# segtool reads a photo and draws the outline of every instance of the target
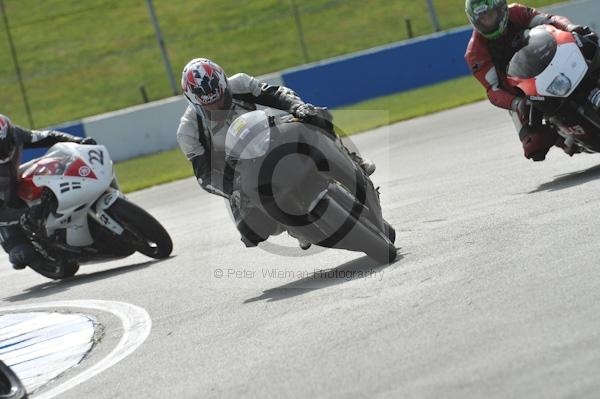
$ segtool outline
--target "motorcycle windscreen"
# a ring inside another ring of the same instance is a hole
[[[523,79],[530,79],[535,77],[542,73],[548,66],[554,58],[557,50],[557,44],[555,39],[550,32],[543,29],[532,29],[526,37],[526,44],[514,55],[509,64],[508,75]]]
[[[253,111],[242,115],[235,120],[229,128],[226,136],[225,147],[226,157],[231,160],[244,160],[260,158],[266,154],[270,146],[270,129],[268,116],[262,111]]]
[[[59,151],[51,151],[42,158],[33,160],[21,166],[22,173],[22,177],[50,175],[63,175],[67,167],[73,159],[73,156]]]

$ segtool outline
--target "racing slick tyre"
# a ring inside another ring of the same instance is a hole
[[[67,262],[63,262],[59,264],[53,264],[49,262],[45,261],[34,261],[29,267],[38,273],[46,277],[51,279],[56,280],[66,279],[74,276],[78,272],[79,268],[79,264],[71,261]],[[2,399],[1,395],[0,399]]]
[[[172,241],[169,234],[159,222],[154,217],[144,210],[136,205],[122,198],[118,198],[112,206],[107,211],[125,230],[122,236],[139,252],[154,259],[162,259],[167,257],[171,254],[173,247]]]
[[[391,243],[395,243],[396,238],[396,234],[395,230],[388,222],[384,220],[384,231]]]
[[[373,224],[366,215],[362,215],[355,216],[351,210],[349,215],[348,209],[353,208],[356,203],[354,197],[346,190],[341,188],[337,185],[330,185],[328,193],[317,206],[315,210],[322,204],[327,209],[330,214],[329,218],[333,221],[328,225],[339,225],[341,221],[343,224],[340,230],[347,226],[351,226],[351,230],[348,230],[341,234],[351,234],[347,237],[355,243],[355,247],[350,250],[359,250],[363,252],[371,258],[382,264],[388,264],[393,262],[397,256],[397,250],[389,236],[395,239],[395,231],[384,221],[382,229]]]
[[[388,264],[394,262],[397,256],[397,249],[391,241],[380,232],[380,236],[376,238],[369,235],[364,239],[367,240],[365,247],[365,253],[371,258],[382,264]]]

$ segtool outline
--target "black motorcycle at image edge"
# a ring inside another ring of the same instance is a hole
[[[0,361],[0,399],[26,399],[28,396],[26,391],[22,383],[16,375],[7,365]]]
[[[331,121],[323,116],[314,116],[312,123],[302,122],[287,114],[270,115],[269,111],[257,110],[240,116],[230,125],[225,140],[225,162],[232,179],[233,196],[238,198],[234,213],[239,212],[238,220],[242,219],[262,239],[286,231],[292,236],[322,247],[343,249],[362,252],[380,263],[389,263],[396,260],[395,231],[383,218],[379,195],[368,175],[353,161],[349,152],[333,133]],[[320,115],[330,115],[326,109],[319,109]]]

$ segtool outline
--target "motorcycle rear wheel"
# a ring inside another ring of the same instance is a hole
[[[160,223],[154,217],[138,206],[120,197],[107,211],[116,221],[124,227],[125,231],[123,234],[124,238],[129,241],[138,252],[155,259],[162,259],[167,257],[171,254],[173,247],[172,241],[169,234]]]
[[[79,268],[79,264],[75,262],[66,262],[59,264],[55,265],[45,262],[38,265],[36,261],[32,264],[28,266],[38,273],[46,277],[51,279],[56,280],[66,279],[74,276],[78,272]]]

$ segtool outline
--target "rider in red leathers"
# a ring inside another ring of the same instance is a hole
[[[539,25],[550,24],[561,30],[583,34],[590,33],[589,28],[572,24],[567,18],[548,14],[520,4],[507,5],[506,0],[466,0],[466,12],[474,29],[465,56],[466,61],[473,74],[485,88],[490,102],[495,106],[509,110],[523,147],[525,157],[534,161],[543,161],[550,148],[554,145],[561,147],[569,155],[579,151],[577,147],[567,147],[552,125],[543,123],[541,114],[531,108],[525,97],[505,83],[507,67],[512,57],[522,46],[521,38],[523,31]]]

